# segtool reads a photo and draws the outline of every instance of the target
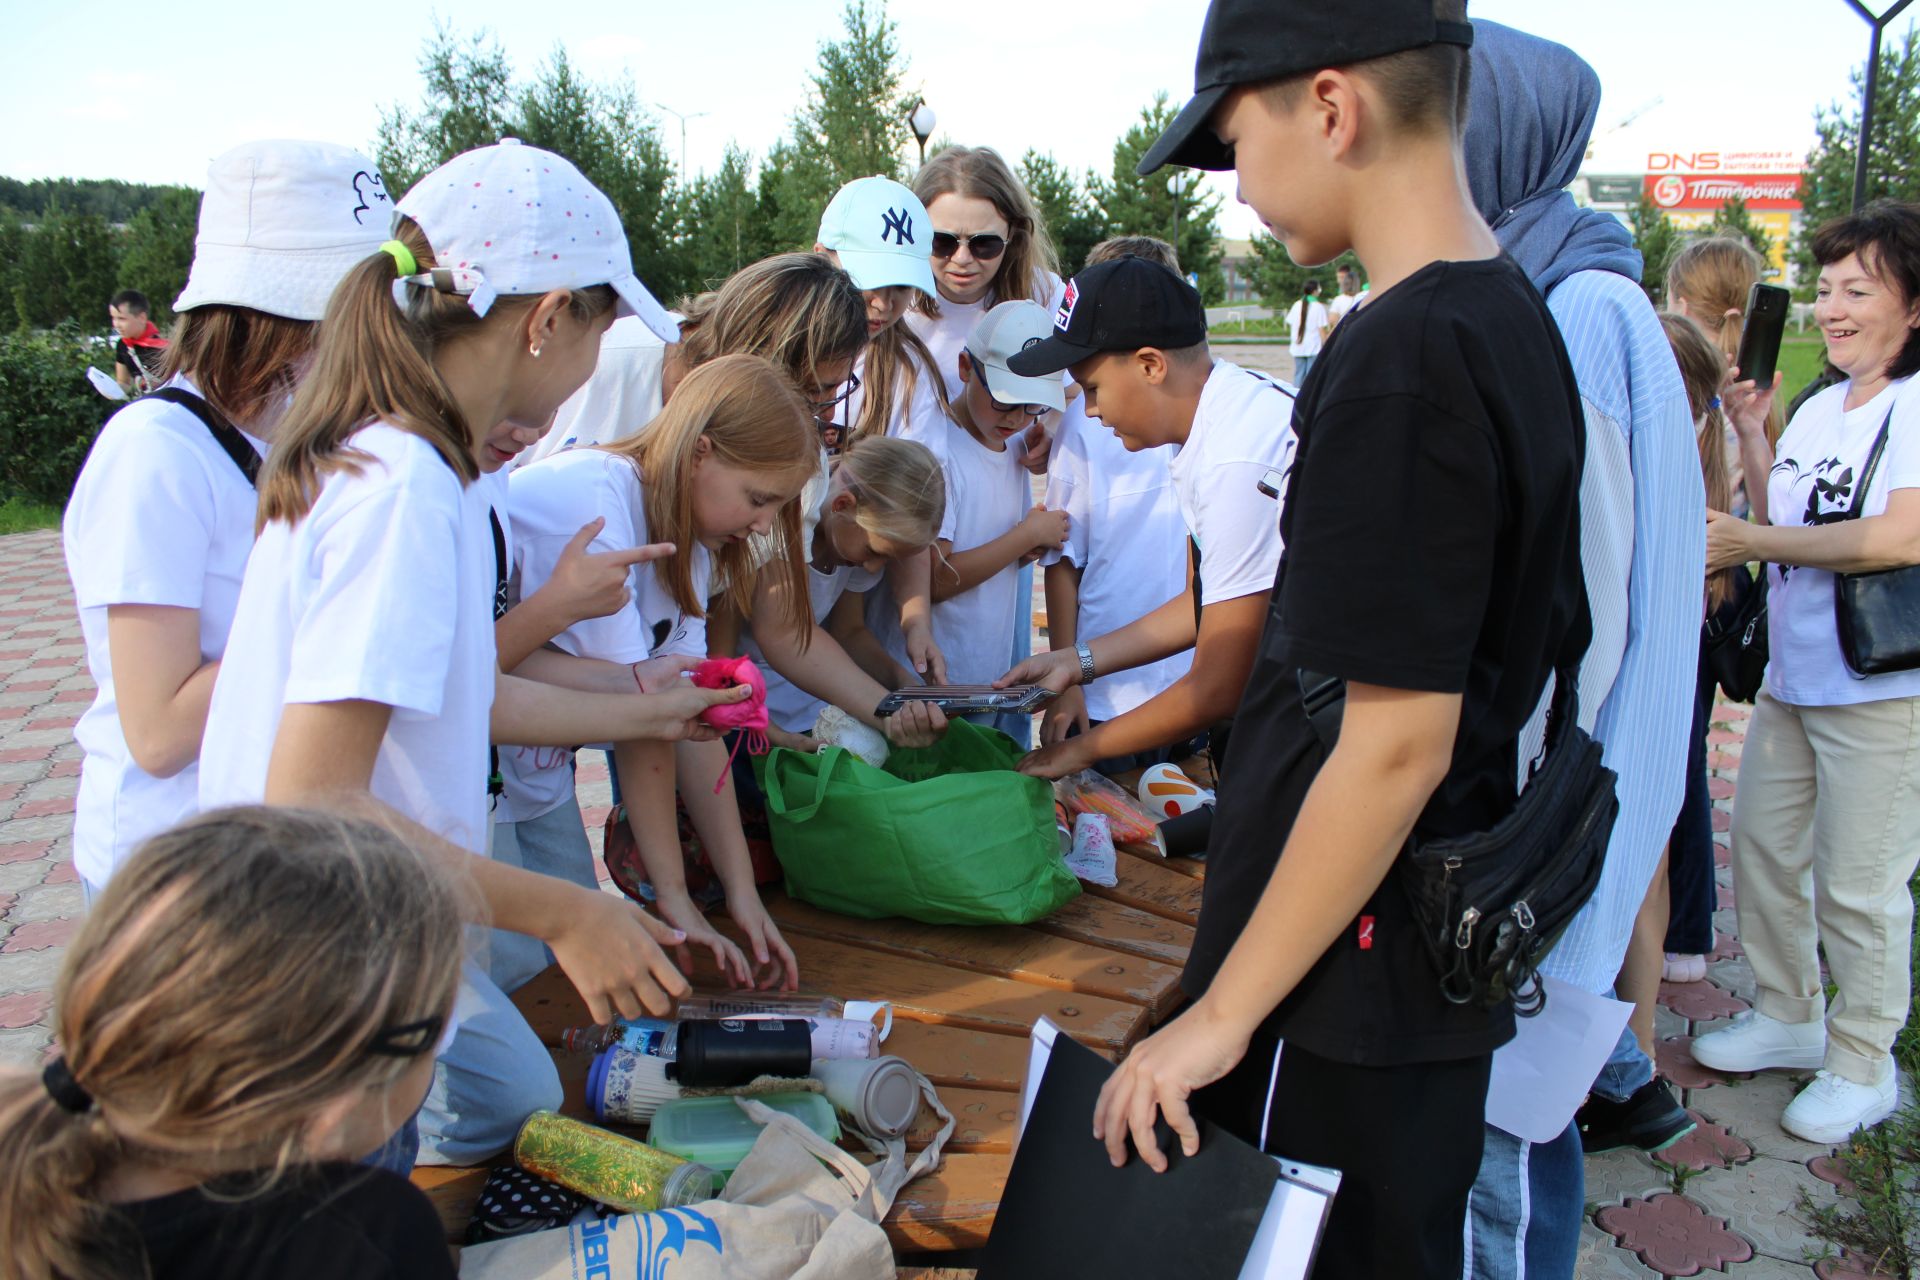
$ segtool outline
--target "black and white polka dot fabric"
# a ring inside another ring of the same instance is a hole
[[[492,1171],[479,1197],[468,1234],[468,1243],[472,1244],[531,1233],[568,1224],[590,1201],[557,1184],[517,1168],[503,1167]]]

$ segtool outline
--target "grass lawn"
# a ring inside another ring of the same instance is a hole
[[[29,502],[16,497],[0,502],[0,535],[4,535],[59,527],[63,513],[53,506]]]
[[[1788,335],[1783,342],[1778,367],[1784,375],[1780,396],[1782,405],[1790,403],[1800,390],[1816,379],[1824,367],[1824,341],[1818,337]]]

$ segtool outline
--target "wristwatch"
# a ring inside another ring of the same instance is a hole
[[[1089,647],[1084,641],[1075,644],[1075,649],[1080,665],[1080,676],[1079,683],[1083,685],[1091,682],[1095,677],[1095,666],[1093,656]]]

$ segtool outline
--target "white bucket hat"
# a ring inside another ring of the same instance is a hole
[[[570,162],[556,154],[506,139],[499,143],[465,152],[425,176],[400,200],[395,212],[416,222],[433,248],[437,269],[419,274],[404,272],[395,294],[412,284],[467,295],[475,312],[484,315],[497,296],[544,294],[550,290],[610,285],[619,297],[618,316],[635,315],[663,342],[678,341],[679,324],[634,274],[627,241],[614,205]]]
[[[819,244],[838,254],[841,266],[863,291],[904,285],[916,288],[930,297],[935,296],[935,281],[930,267],[932,223],[922,202],[903,184],[880,175],[851,181],[840,188],[824,212],[817,237]]]
[[[354,149],[321,142],[270,139],[238,146],[212,161],[201,206],[190,278],[173,306],[177,313],[208,304],[236,305],[295,320],[320,321],[334,288],[354,265],[376,252],[390,230],[393,203],[373,162]]]

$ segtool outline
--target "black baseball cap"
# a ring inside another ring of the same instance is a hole
[[[1070,281],[1055,316],[1053,335],[1013,355],[1007,363],[1011,373],[1028,377],[1054,374],[1103,351],[1134,351],[1143,347],[1179,349],[1197,345],[1207,338],[1206,318],[1200,295],[1189,283],[1162,264],[1132,255],[1088,267]]]
[[[1433,0],[1366,0],[1366,4],[1330,3],[1325,0],[1212,0],[1200,39],[1195,71],[1195,95],[1136,167],[1143,176],[1169,164],[1208,170],[1232,169],[1232,156],[1207,127],[1211,114],[1231,89],[1242,84],[1267,82],[1328,67],[1339,67],[1437,43],[1472,46],[1470,24],[1436,21]]]

